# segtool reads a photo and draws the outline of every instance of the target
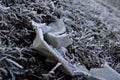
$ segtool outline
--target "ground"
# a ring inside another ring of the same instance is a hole
[[[48,73],[55,65],[51,63],[46,63],[45,60],[46,58],[42,56],[36,51],[30,48],[30,46],[32,43],[36,35],[35,31],[32,25],[31,24],[31,20],[32,20],[39,23],[44,23],[48,24],[55,21],[57,19],[63,18],[61,19],[63,19],[69,35],[69,37],[73,39],[73,44],[68,47],[67,46],[68,51],[67,56],[75,59],[70,63],[75,63],[79,62],[84,65],[89,69],[96,67],[99,67],[106,62],[114,69],[118,72],[120,73],[120,31],[119,33],[120,27],[119,29],[120,23],[120,13],[119,9],[112,6],[106,3],[101,0],[68,0],[40,0],[36,2],[38,0],[18,0],[20,1],[14,0],[0,0],[0,72],[0,78],[3,79],[24,80],[22,79],[33,80],[43,80],[44,76],[42,74]],[[62,80],[75,79],[74,77],[71,77],[63,73],[61,70],[57,69],[55,74],[53,74],[52,79],[56,79],[62,78]],[[83,77],[80,79],[84,80]]]

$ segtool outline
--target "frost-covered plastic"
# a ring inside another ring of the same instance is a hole
[[[32,20],[32,25],[34,26],[36,33],[36,37],[32,45],[31,44],[31,48],[35,49],[42,55],[46,56],[47,58],[52,60],[57,63],[57,62],[61,63],[62,67],[64,68],[64,72],[67,74],[71,75],[72,76],[79,75],[83,75],[88,76],[89,80],[120,80],[120,75],[114,70],[106,64],[102,67],[104,68],[95,68],[90,70],[90,71],[86,69],[87,68],[83,65],[75,64],[75,63],[73,64],[66,60],[63,55],[66,51],[67,53],[66,47],[72,44],[72,41],[68,36],[66,32],[66,29],[64,23],[62,19],[60,19],[58,20],[48,25],[47,25],[43,23],[37,23],[33,21]],[[110,74],[107,74],[108,73]]]

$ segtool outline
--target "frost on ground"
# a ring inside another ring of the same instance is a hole
[[[64,59],[74,66],[83,65],[85,66],[80,69],[82,69],[93,70],[95,68],[100,68],[105,64],[107,63],[109,65],[115,70],[120,73],[120,38],[120,32],[119,34],[120,28],[120,11],[116,8],[109,5],[101,0],[0,0],[0,54],[0,78],[3,79],[14,79],[12,80],[21,79],[29,79],[27,80],[34,78],[35,80],[39,80],[44,78],[47,79],[70,80],[71,77],[66,75],[61,69],[57,69],[63,64],[61,64],[55,66],[54,61],[49,60],[44,57],[41,57],[39,52],[30,48],[31,45],[36,35],[36,33],[32,24],[32,21],[39,23],[46,24],[47,26],[57,21],[57,20],[62,19],[65,25],[67,34],[69,35],[69,38],[73,39],[73,44],[67,47],[68,52],[63,54]],[[76,79],[81,80],[89,78],[86,76],[78,76]],[[51,42],[52,39],[48,42],[55,46],[52,47],[59,46]],[[48,32],[49,28],[47,32],[43,27],[44,34]],[[53,37],[57,35],[51,35]],[[51,68],[46,68],[49,66]],[[67,50],[65,49],[63,48],[63,50]],[[51,71],[53,71],[52,73],[51,75]],[[63,32],[61,35],[64,34]],[[111,69],[110,67],[107,68]]]

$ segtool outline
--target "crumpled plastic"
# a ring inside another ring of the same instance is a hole
[[[60,62],[61,63],[63,68],[64,68],[63,71],[67,74],[72,75],[70,76],[83,75],[87,75],[89,80],[120,80],[120,74],[118,73],[106,64],[104,64],[103,68],[94,68],[89,71],[89,69],[88,71],[84,65],[76,65],[71,63],[64,58],[63,55],[67,50],[66,51],[66,47],[72,44],[72,40],[69,38],[67,33],[66,32],[65,24],[64,23],[62,19],[60,19],[55,22],[53,22],[48,25],[47,25],[44,23],[37,23],[33,21],[32,22],[32,26],[34,26],[36,33],[36,38],[34,40],[32,46],[31,44],[31,48],[35,49],[35,50],[39,51],[40,54],[47,57],[48,59],[52,60],[57,63],[58,62]]]

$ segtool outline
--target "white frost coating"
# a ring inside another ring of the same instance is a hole
[[[50,24],[49,25],[51,28],[50,32],[46,35],[46,41],[54,47],[57,48],[59,48],[63,46],[63,47],[67,47],[68,45],[72,44],[72,40],[69,39],[68,34],[65,34],[66,30],[65,25],[62,19],[61,19],[57,20],[57,21]]]
[[[45,25],[47,24],[43,23],[44,24],[33,22],[35,21],[31,21],[33,26],[36,28],[37,26],[37,28],[41,28],[43,33],[43,34],[48,33],[51,29],[52,28]]]
[[[53,33],[55,35],[64,34],[62,33],[66,32],[65,24],[64,23],[62,19],[60,19],[55,22],[49,24],[49,25],[51,28],[50,34],[51,33]]]
[[[37,32],[36,37],[32,45],[31,44],[31,48],[38,50],[41,54],[42,55],[46,56],[47,58],[52,59],[61,63],[62,63],[62,65],[65,69],[67,74],[71,75],[72,76],[81,74],[80,75],[84,74],[83,73],[82,71],[76,72],[75,72],[78,68],[73,66],[73,65],[63,58],[65,57],[62,56],[62,52],[61,54],[57,49],[56,47],[56,49],[50,46],[44,39],[43,32],[41,28],[39,27],[44,25],[41,24],[41,26],[40,24],[38,28],[38,24],[34,23],[36,24],[32,23],[35,28],[36,34]],[[69,45],[73,42],[71,41],[72,42],[67,44],[64,42],[65,40],[64,39],[69,39],[70,40],[69,38],[65,38],[64,37],[67,37],[65,36],[61,36],[62,39],[63,37],[64,38],[63,41],[62,42],[61,44],[65,44],[68,46]],[[58,34],[64,32],[65,29],[60,29],[62,30],[58,32],[60,33],[56,33],[56,34],[60,35]],[[58,36],[56,35],[55,35],[56,37]],[[60,46],[63,47],[65,46]],[[60,48],[59,49],[60,51]]]
[[[85,68],[86,67],[81,65],[73,66],[75,65],[71,63],[64,58],[63,55],[66,50],[66,49],[62,49],[64,48],[62,47],[66,47],[71,44],[72,44],[72,42],[67,36],[66,38],[67,34],[65,34],[65,32],[66,30],[63,22],[60,22],[56,23],[58,22],[50,23],[53,25],[46,26],[46,24],[40,24],[33,21],[32,20],[32,24],[35,28],[36,33],[36,37],[32,45],[31,44],[31,48],[35,49],[39,51],[41,55],[43,55],[50,59],[55,61],[61,63],[64,68],[65,73],[66,73],[72,76],[79,75],[84,75],[88,76],[89,80],[120,80],[120,75],[106,64],[105,63],[104,68],[95,68],[90,70],[90,71]],[[46,39],[43,38],[46,37]],[[59,26],[61,25],[62,27]],[[65,51],[62,51],[64,50],[65,50]],[[45,31],[46,30],[48,31]],[[47,34],[44,34],[45,33]],[[107,74],[108,73],[110,74]]]
[[[120,74],[119,74],[109,66],[106,64],[105,63],[104,68],[95,68],[90,70],[90,74],[93,76],[100,78],[103,78],[103,80],[120,80]]]
[[[51,34],[53,33],[48,33],[46,37],[47,42],[52,45],[52,46],[56,48],[60,48],[61,46],[66,47],[73,42],[69,39],[69,38],[67,34],[57,35]]]

